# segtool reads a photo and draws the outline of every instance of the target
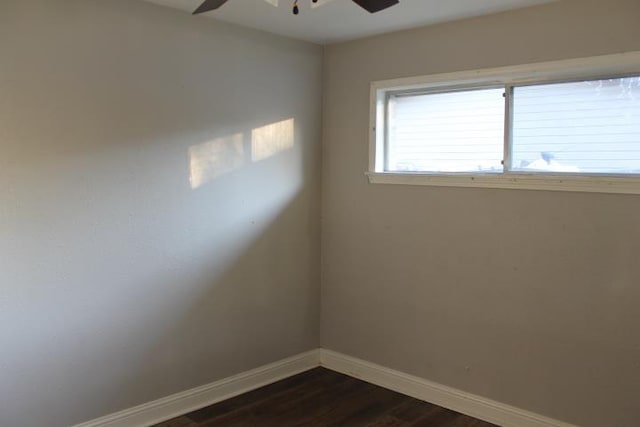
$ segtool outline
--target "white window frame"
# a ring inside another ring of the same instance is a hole
[[[384,172],[384,161],[386,124],[385,107],[387,94],[399,91],[428,90],[467,87],[504,87],[508,89],[513,86],[585,79],[597,79],[633,75],[640,75],[640,52],[627,53],[497,68],[458,72],[371,82],[370,98],[370,131],[368,180],[373,184],[427,185],[431,186],[491,188],[633,194],[640,194],[640,175],[591,174],[539,172],[533,173],[510,171],[499,173],[460,173]],[[505,160],[508,160],[510,141],[505,141]],[[505,138],[510,138],[509,125],[505,124]],[[510,111],[507,101],[506,105],[507,115]]]

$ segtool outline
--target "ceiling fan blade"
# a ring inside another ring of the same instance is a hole
[[[399,0],[353,0],[353,2],[357,4],[364,9],[371,13],[375,13],[388,8],[395,5],[399,3]]]
[[[205,0],[193,13],[194,15],[203,13],[217,9],[226,3],[229,0]]]

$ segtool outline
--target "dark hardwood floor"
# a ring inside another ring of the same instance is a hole
[[[160,424],[155,427],[249,427],[253,426],[266,427],[325,427],[329,426],[364,427],[493,427],[491,424],[402,395],[323,368],[318,368],[301,374]]]

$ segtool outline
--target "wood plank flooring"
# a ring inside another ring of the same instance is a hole
[[[160,424],[154,427],[326,427],[332,426],[354,427],[496,427],[491,424],[393,392],[323,368],[317,368],[312,370],[239,396]]]

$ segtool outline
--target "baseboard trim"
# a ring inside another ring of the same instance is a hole
[[[495,424],[506,427],[576,427],[570,424],[549,418],[498,402],[494,401],[391,369],[329,350],[321,349],[320,354],[320,360],[321,366],[403,394]]]
[[[267,385],[319,366],[354,377],[379,386],[504,427],[577,427],[573,425],[475,395],[369,362],[326,349],[316,349],[214,382],[74,426],[75,427],[135,427],[151,426]]]
[[[291,357],[233,376],[212,383],[163,398],[125,410],[74,426],[76,427],[116,427],[149,426],[171,419],[233,397],[275,382],[319,366],[320,350],[314,350]]]

